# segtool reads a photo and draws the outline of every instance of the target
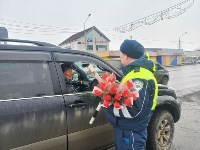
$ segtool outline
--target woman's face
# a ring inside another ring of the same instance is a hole
[[[65,78],[69,80],[72,80],[73,76],[72,68],[69,68],[65,70],[64,73]]]

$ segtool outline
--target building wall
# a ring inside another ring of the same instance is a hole
[[[165,49],[161,48],[145,48],[146,51],[157,53],[156,59],[159,63],[165,66],[171,66],[180,65],[182,64],[183,56],[183,49],[171,49],[163,48]],[[152,59],[154,59],[155,61],[155,57],[154,58],[152,57]],[[155,55],[154,54],[151,56],[155,56]]]
[[[74,41],[70,43],[70,48],[76,50],[78,50],[78,46],[77,41]]]
[[[197,51],[184,51],[184,55],[187,56],[200,56],[200,50],[195,50]]]
[[[151,59],[155,61],[157,60],[157,57],[155,56],[150,56]]]
[[[86,49],[88,51],[105,51],[109,50],[109,41],[108,41],[102,36],[97,32],[95,32],[97,31],[93,29],[89,32],[85,34],[87,35],[85,36],[80,37],[76,42],[77,48],[79,50],[84,50]],[[85,45],[85,40],[86,40],[86,44]],[[86,39],[85,38],[86,36]],[[72,48],[72,45],[71,46]]]
[[[178,65],[181,65],[183,61],[183,55],[178,55],[180,56],[177,56],[178,61]]]
[[[152,52],[150,48],[146,49],[145,47],[145,51],[147,51],[148,52],[151,59],[157,61],[161,64],[165,66],[171,66],[180,65],[182,64],[183,56],[183,52],[182,50],[174,49],[153,49]],[[119,58],[120,51],[107,51],[105,52],[96,52],[95,54],[105,59],[114,59]]]
[[[183,59],[182,55],[176,56],[178,55],[161,55],[163,56],[158,56],[157,61],[161,64],[165,66],[170,66],[181,65],[182,63],[182,59]]]

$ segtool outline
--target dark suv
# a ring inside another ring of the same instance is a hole
[[[80,51],[63,49],[53,45],[46,43],[31,41],[4,39],[0,39],[0,48],[0,149],[3,150],[13,149],[18,150],[70,150],[113,149],[114,137],[112,128],[106,120],[104,111],[100,111],[94,123],[90,126],[89,121],[93,114],[99,102],[99,98],[93,95],[91,91],[96,83],[95,79],[88,75],[85,68],[87,63],[92,64],[102,72],[109,71],[115,73],[118,79],[121,80],[122,76],[121,72],[97,56],[92,54]],[[173,90],[165,86],[160,86],[159,91],[158,104],[148,127],[149,137],[147,144],[147,149],[169,149],[172,142],[174,130],[174,123],[178,121],[180,117],[180,106]],[[76,93],[67,93],[66,85],[61,65],[67,62],[73,62],[73,69],[74,77],[71,83],[76,87]],[[20,43],[17,45],[10,45],[13,43]],[[27,45],[22,45],[24,43]]]

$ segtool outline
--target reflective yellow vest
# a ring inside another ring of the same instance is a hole
[[[156,106],[157,102],[158,92],[158,85],[153,73],[147,69],[140,67],[140,71],[136,72],[134,70],[130,72],[123,78],[122,83],[123,84],[127,81],[131,79],[136,79],[134,78],[142,79],[146,80],[148,82],[149,80],[153,80],[155,84],[155,90],[154,95],[153,104],[151,109],[154,110]]]

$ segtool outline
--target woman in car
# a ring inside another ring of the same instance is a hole
[[[72,83],[73,75],[72,63],[65,63],[61,65],[62,70],[65,78],[67,90],[67,93],[71,93],[78,92],[76,88],[74,87]]]

